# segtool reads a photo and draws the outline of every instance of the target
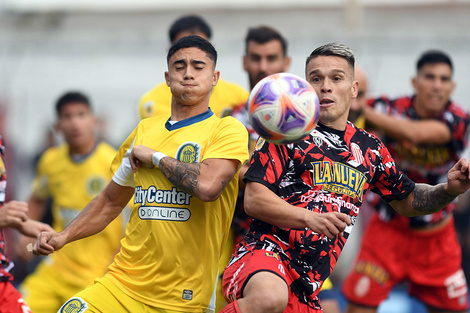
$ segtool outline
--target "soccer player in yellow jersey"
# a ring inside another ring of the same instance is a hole
[[[111,166],[116,150],[104,142],[99,142],[95,136],[96,120],[91,110],[91,106],[87,97],[80,93],[73,92],[65,94],[58,99],[56,107],[58,118],[58,128],[63,133],[66,143],[49,149],[40,158],[37,169],[37,175],[33,184],[33,192],[28,202],[31,218],[39,220],[43,217],[48,197],[52,199],[53,228],[57,231],[64,229],[80,212],[86,204],[98,195],[112,177]],[[102,276],[119,250],[120,242],[124,235],[124,222],[120,216],[99,234],[73,243],[42,261],[33,273],[26,278],[20,289],[34,313],[46,313],[58,311],[63,302],[87,286],[93,284],[95,278]]]
[[[219,118],[208,108],[210,89],[217,84],[220,72],[215,69],[217,53],[209,41],[194,35],[181,38],[172,45],[167,56],[168,70],[165,74],[166,81],[172,92],[171,117],[158,116],[142,120],[120,149],[131,142],[132,147],[123,159],[118,152],[113,167],[117,169],[113,178],[101,194],[94,199],[68,227],[60,233],[44,232],[39,236],[34,246],[34,254],[50,254],[71,242],[99,232],[119,214],[129,199],[134,195],[134,205],[120,251],[105,275],[92,286],[77,294],[63,305],[59,312],[214,312],[216,283],[218,278],[218,260],[227,238],[234,210],[238,187],[238,170],[248,157],[248,135],[244,126],[232,117]]]
[[[221,117],[230,115],[234,108],[244,104],[247,100],[249,95],[245,89],[234,83],[219,79],[217,85],[212,88],[209,101],[209,106],[215,115]],[[139,114],[142,119],[153,116],[160,115],[170,115],[172,94],[166,83],[162,83],[157,85],[152,89],[143,95],[139,102]],[[184,36],[191,35],[198,35],[210,41],[212,32],[208,23],[199,16],[190,15],[184,16],[176,20],[169,29],[169,38],[171,43]]]
[[[244,106],[248,99],[249,93],[243,88],[235,83],[229,82],[219,78],[217,85],[212,87],[209,100],[209,106],[212,112],[217,116],[222,117],[231,115],[233,111],[240,107]],[[164,82],[157,85],[152,89],[143,95],[139,103],[139,114],[142,119],[153,116],[162,115],[169,117],[171,113],[171,101],[172,95],[169,86]],[[212,36],[212,31],[210,26],[204,19],[199,16],[193,15],[187,15],[181,17],[174,21],[169,30],[169,39],[171,43],[182,37],[189,35],[197,35],[205,39],[210,40]],[[223,252],[219,261],[219,270],[221,274],[231,257],[233,250],[233,232],[231,230],[225,250]],[[218,283],[216,310],[223,308],[226,304],[221,291],[221,278]]]

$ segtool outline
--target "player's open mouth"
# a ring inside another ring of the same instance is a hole
[[[333,100],[326,98],[324,98],[320,100],[320,105],[326,105],[333,104],[334,102]]]

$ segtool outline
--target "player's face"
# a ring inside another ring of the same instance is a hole
[[[290,58],[284,55],[282,45],[279,40],[272,40],[262,44],[252,41],[248,41],[247,52],[243,59],[244,70],[248,73],[250,84],[250,90],[262,79],[272,74],[288,71],[290,63]]]
[[[203,103],[208,104],[211,87],[216,86],[219,76],[219,72],[214,69],[214,63],[205,52],[197,48],[192,47],[190,48],[184,48],[177,51],[171,56],[168,66],[168,70],[165,74],[166,83],[170,88],[174,99],[178,104],[187,105],[197,105]]]
[[[353,69],[344,58],[333,56],[319,56],[310,60],[306,68],[306,78],[314,88],[318,96],[320,103],[320,116],[319,120],[323,125],[340,130],[345,130],[351,100],[357,96],[358,85],[357,81],[353,80]]]
[[[360,69],[356,67],[355,74],[355,78],[358,82],[358,90],[356,98],[351,99],[351,103],[348,118],[348,120],[354,123],[357,119],[362,113],[363,109],[366,107],[367,97],[368,88],[367,79],[364,72]]]
[[[59,115],[58,128],[62,132],[67,143],[69,144],[71,151],[80,152],[84,149],[86,150],[90,145],[94,145],[95,132],[96,128],[96,120],[89,108],[86,104],[78,102],[71,102],[62,107]]]
[[[440,113],[447,103],[454,89],[455,85],[452,79],[452,71],[449,65],[442,63],[436,63],[434,64],[426,64],[419,70],[417,76],[412,81],[416,94],[415,108],[418,114],[422,117],[433,117],[439,115]]]

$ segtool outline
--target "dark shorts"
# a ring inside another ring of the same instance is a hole
[[[343,292],[346,298],[351,302],[362,305],[376,307],[387,298],[392,288],[400,282],[409,282],[409,293],[428,305],[439,309],[457,311],[467,310],[469,306],[468,301],[467,283],[461,265],[461,249],[456,237],[453,220],[439,230],[423,233],[396,227],[391,223],[386,223],[380,220],[375,214],[369,222],[363,237],[361,249],[354,266],[343,285]]]

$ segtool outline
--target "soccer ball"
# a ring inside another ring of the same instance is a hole
[[[296,142],[305,137],[316,127],[319,117],[320,108],[318,98],[314,89],[307,81],[295,75],[287,73],[278,73],[266,77],[256,84],[252,90],[248,102],[250,123],[255,131],[262,137],[268,141],[278,144],[284,144]]]

